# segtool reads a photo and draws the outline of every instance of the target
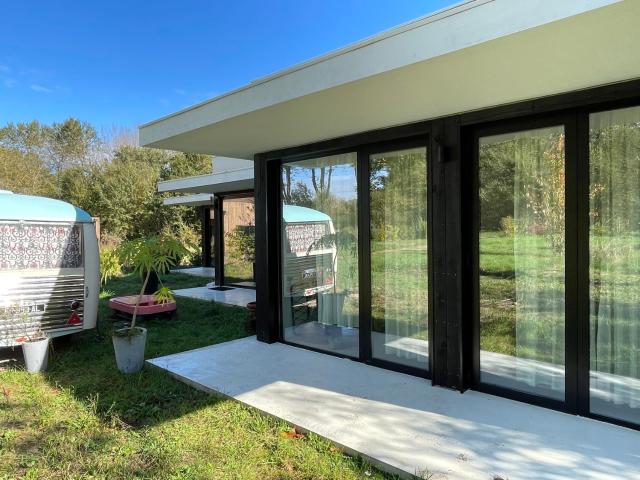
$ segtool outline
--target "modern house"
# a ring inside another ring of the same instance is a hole
[[[472,0],[414,21],[141,126],[140,143],[145,146],[224,156],[226,173],[162,183],[161,189],[192,194],[179,201],[211,206],[216,220],[226,204],[240,199],[255,206],[255,275],[257,302],[257,340],[289,344],[428,379],[435,385],[464,392],[474,390],[638,429],[640,425],[640,53],[640,3],[636,0]],[[283,219],[291,206],[314,210],[314,220]],[[205,229],[205,244],[211,244],[209,231],[226,228],[219,222]],[[224,248],[215,248],[219,265],[224,263]]]
[[[220,286],[238,286],[255,288],[253,265],[252,253],[255,240],[254,185],[254,161],[234,158],[216,157],[212,159],[212,174],[201,175],[159,182],[158,192],[172,192],[178,195],[165,198],[163,202],[166,206],[179,205],[199,207],[202,214],[202,266],[206,268],[213,267],[215,283]],[[241,252],[235,247],[243,242],[251,242],[250,252]]]

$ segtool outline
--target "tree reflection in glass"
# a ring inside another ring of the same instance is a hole
[[[480,254],[480,379],[484,383],[560,400],[564,400],[565,350],[565,171],[564,127],[559,126],[484,137],[479,141]]]

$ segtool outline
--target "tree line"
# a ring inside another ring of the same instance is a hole
[[[157,193],[157,182],[187,176],[211,173],[211,156],[192,154],[138,147],[133,134],[125,129],[100,135],[92,124],[70,117],[61,123],[43,124],[35,120],[27,123],[9,123],[0,129],[0,188],[18,193],[56,198],[69,202],[100,218],[102,244],[116,244],[123,241],[167,232],[186,243],[194,243],[198,241],[199,221],[198,212],[194,208],[178,206],[166,207],[161,204],[166,194]]]

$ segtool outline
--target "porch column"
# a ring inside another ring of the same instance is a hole
[[[279,233],[275,227],[280,223],[269,219],[278,219],[279,211],[279,171],[278,162],[269,161],[257,154],[254,158],[255,180],[255,223],[256,227],[255,244],[256,315],[256,334],[259,341],[273,343],[279,340],[279,314],[280,300],[278,292],[279,279],[278,250],[278,241]]]
[[[211,236],[210,207],[203,206],[201,209],[202,223],[202,265],[205,267],[212,267],[211,250]]]
[[[223,217],[222,202],[221,198],[214,194],[213,200],[214,222],[212,234],[213,235],[214,251],[215,283],[219,286],[223,285],[224,281],[223,261]]]

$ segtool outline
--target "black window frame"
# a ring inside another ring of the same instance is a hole
[[[224,203],[225,199],[249,198],[254,198],[254,218],[255,216],[255,194],[254,190],[239,190],[215,194],[215,233],[217,242],[215,244],[216,263],[220,266],[215,268],[216,284],[220,286],[227,286],[237,288],[245,288],[255,290],[256,286],[227,282],[224,267],[225,256],[224,237],[225,233],[224,228]]]
[[[577,345],[575,341],[578,330],[577,297],[578,257],[576,248],[570,248],[578,243],[576,214],[578,199],[577,193],[578,165],[576,138],[576,123],[574,115],[560,112],[529,117],[505,120],[476,125],[471,130],[473,157],[473,195],[472,218],[474,235],[472,246],[473,263],[472,270],[473,285],[472,292],[473,316],[472,330],[473,334],[472,382],[470,386],[475,390],[562,411],[574,411],[578,396],[577,387]],[[479,245],[480,223],[479,140],[484,137],[500,134],[511,133],[555,126],[563,126],[565,136],[565,310],[565,400],[559,400],[482,382],[480,378],[480,252]]]
[[[272,192],[273,211],[276,217],[269,222],[269,227],[272,231],[272,244],[268,254],[274,264],[277,257],[277,273],[271,275],[271,289],[276,293],[272,294],[272,302],[277,299],[278,307],[270,312],[277,320],[277,333],[273,341],[326,354],[358,361],[383,368],[424,378],[430,378],[433,367],[433,343],[429,337],[429,365],[427,370],[373,358],[371,350],[371,294],[370,223],[369,154],[419,147],[425,147],[427,151],[427,209],[429,287],[428,298],[428,331],[431,338],[432,324],[432,270],[431,226],[430,177],[431,153],[429,125],[423,124],[409,128],[404,127],[385,131],[379,136],[368,133],[363,136],[354,136],[347,140],[343,139],[291,150],[269,160],[268,164],[274,179],[276,167],[278,172],[278,192]],[[281,298],[282,292],[281,264],[282,260],[280,230],[282,228],[281,167],[288,163],[346,153],[356,153],[357,204],[359,291],[359,355],[356,357],[319,349],[285,340],[283,330]],[[273,280],[277,281],[277,285],[273,285]]]
[[[474,373],[476,308],[474,284],[478,273],[475,264],[475,252],[477,216],[476,207],[477,188],[473,131],[491,124],[532,121],[555,116],[570,116],[575,140],[574,150],[565,152],[565,159],[573,177],[567,191],[567,202],[571,204],[575,223],[571,229],[577,240],[571,267],[575,277],[565,291],[573,289],[575,346],[568,352],[577,370],[570,387],[578,393],[561,405],[554,405],[529,398],[518,398],[524,401],[640,430],[640,425],[591,413],[589,409],[589,210],[588,197],[589,181],[589,113],[640,105],[640,79],[593,87],[414,123],[360,133],[295,147],[255,154],[256,233],[258,340],[270,343],[281,340],[280,287],[280,166],[284,158],[319,157],[373,144],[382,144],[422,135],[426,135],[428,152],[429,304],[429,375],[433,384],[463,391],[475,387]],[[359,225],[363,217],[359,210]]]
[[[253,189],[241,190],[222,192],[213,195],[213,201],[211,206],[202,207],[202,265],[205,267],[214,267],[214,280],[216,285],[221,286],[227,286],[238,288],[256,289],[256,287],[226,281],[224,269],[224,202],[225,198],[247,198],[251,197],[255,199],[255,193]],[[210,221],[211,211],[214,215],[213,222]],[[213,252],[211,248],[211,242],[212,238],[214,241]]]
[[[464,127],[466,148],[471,164],[468,174],[471,193],[465,196],[465,203],[471,211],[467,263],[471,265],[466,280],[467,291],[471,293],[473,310],[467,328],[472,334],[471,345],[466,348],[465,354],[471,361],[471,367],[467,372],[466,388],[564,412],[603,421],[640,431],[640,420],[636,423],[590,412],[590,352],[589,231],[590,227],[589,212],[590,161],[589,154],[589,114],[631,107],[640,106],[640,83],[631,82],[639,88],[630,95],[620,95],[620,98],[603,99],[596,95],[588,96],[589,101],[557,109],[548,109],[528,115],[518,115],[487,122],[471,123]],[[566,304],[565,331],[565,400],[561,401],[483,383],[479,379],[480,332],[479,291],[479,172],[478,141],[480,137],[498,133],[513,132],[553,125],[565,125],[566,202],[565,207],[566,274],[565,293]]]

